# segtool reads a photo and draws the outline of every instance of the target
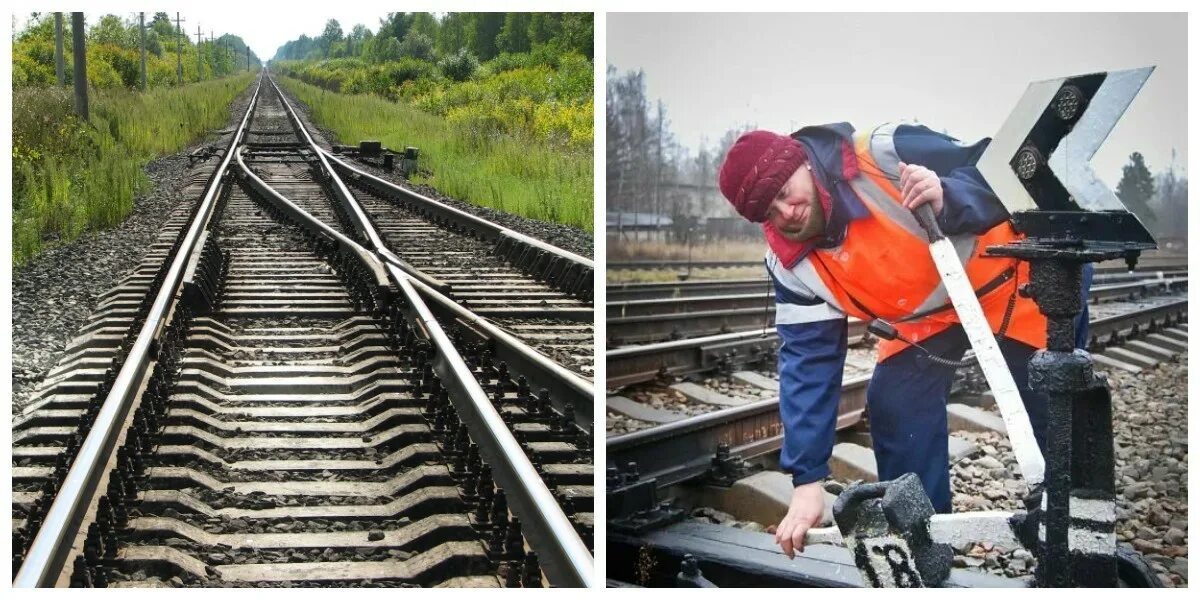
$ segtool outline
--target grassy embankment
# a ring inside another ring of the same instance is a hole
[[[71,88],[24,88],[13,90],[13,145],[12,248],[14,264],[21,264],[49,245],[74,239],[86,230],[110,227],[121,222],[132,209],[135,196],[146,189],[149,183],[142,169],[155,158],[178,151],[204,135],[227,124],[231,102],[249,86],[255,74],[246,74],[170,88],[156,88],[144,93],[118,89],[92,90],[90,101],[90,120],[85,123],[73,114]]]
[[[425,112],[402,99],[395,101],[368,94],[349,95],[333,92],[287,77],[279,77],[280,82],[311,109],[313,120],[335,133],[341,142],[353,144],[365,139],[376,139],[393,150],[415,145],[421,150],[420,168],[432,174],[415,176],[414,181],[430,185],[445,195],[499,210],[535,219],[566,224],[589,231],[593,230],[593,166],[590,99],[586,106],[587,135],[577,133],[559,141],[529,133],[482,128],[477,119],[455,119]],[[484,111],[489,104],[485,99],[475,103]]]

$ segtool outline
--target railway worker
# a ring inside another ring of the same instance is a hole
[[[1033,301],[1018,294],[1018,287],[1028,280],[1028,264],[1011,259],[980,256],[985,248],[1017,239],[1006,210],[974,166],[990,139],[968,145],[917,124],[890,124],[856,133],[848,122],[802,128],[789,137],[762,130],[746,133],[730,148],[719,173],[720,190],[744,218],[762,224],[768,246],[766,265],[774,285],[779,348],[780,410],[785,433],[780,466],[792,475],[795,488],[788,513],[777,527],[776,540],[790,557],[803,548],[804,533],[822,519],[824,502],[821,480],[828,476],[847,346],[847,315],[868,321],[878,317],[894,325],[901,337],[877,342],[877,363],[867,393],[868,413],[879,478],[887,481],[910,471],[918,475],[937,512],[951,511],[946,404],[955,368],[945,362],[959,360],[969,346],[929,253],[927,238],[909,211],[924,203],[931,204],[942,231],[954,241],[1022,396],[1040,447],[1045,450],[1046,400],[1029,389],[1027,363],[1036,348],[1044,347],[1046,322]],[[1077,327],[1077,346],[1086,341],[1086,304]],[[1085,272],[1085,287],[1090,284],[1090,269]]]

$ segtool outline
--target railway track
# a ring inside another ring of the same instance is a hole
[[[606,438],[608,466],[635,464],[640,473],[659,482],[660,486],[673,485],[708,473],[718,447],[727,446],[731,457],[748,459],[778,451],[782,440],[783,428],[779,418],[778,398],[746,402],[733,407],[709,406],[710,412],[695,416],[660,414],[667,411],[652,411],[662,424]],[[1089,349],[1099,364],[1137,368],[1122,347],[1126,344],[1152,358],[1157,358],[1152,346],[1165,344],[1175,353],[1186,347],[1186,331],[1172,328],[1187,321],[1187,297],[1174,295],[1123,308],[1106,305],[1105,314],[1093,315],[1089,327],[1091,341]],[[852,372],[843,381],[837,426],[840,431],[861,422],[866,403],[866,393],[870,373]],[[716,356],[719,351],[701,350],[703,356]],[[730,361],[720,367],[730,370],[736,368]],[[761,385],[768,388],[771,384],[764,380]],[[764,354],[759,362],[768,360]]]
[[[199,197],[180,209],[140,267],[103,301],[94,318],[13,425],[14,586],[497,586],[590,585],[593,494],[590,425],[582,427],[572,390],[586,381],[438,291],[437,280],[370,243],[381,238],[265,74],[241,123],[225,140],[224,149],[188,189]],[[563,285],[572,267],[540,270],[548,285]],[[513,265],[536,264],[538,252],[525,247]]]
[[[761,258],[754,260],[651,260],[607,261],[606,268],[607,272],[624,271],[670,271],[682,269],[690,270],[732,269],[762,266]],[[1150,254],[1141,257],[1138,263],[1139,267],[1144,269],[1153,268],[1165,270],[1174,268],[1181,264],[1186,265],[1186,258],[1178,256]],[[1107,261],[1096,266],[1096,274],[1121,273],[1129,270],[1122,261]]]
[[[607,346],[612,348],[760,329],[774,325],[774,294],[768,279],[758,280],[733,280],[728,288],[722,288],[719,280],[613,285],[608,286],[608,300],[606,304]],[[1187,271],[1183,270],[1155,270],[1097,275],[1090,290],[1091,302],[1137,298],[1183,288],[1187,286]],[[851,319],[851,336],[860,335],[866,329]]]
[[[774,306],[773,295],[761,292],[757,294],[689,297],[608,302],[607,386],[611,389],[670,375],[677,376],[757,364],[773,359],[778,339],[773,327]],[[1094,311],[1102,303],[1115,305],[1187,290],[1186,268],[1181,270],[1142,272],[1127,274],[1106,273],[1098,275],[1088,294]],[[861,340],[866,331],[866,323],[852,317],[848,322],[850,342]]]
[[[660,300],[715,296],[763,293],[772,293],[773,289],[769,280],[765,277],[735,279],[698,279],[664,282],[639,282],[609,283],[606,287],[606,301],[609,306],[618,303],[642,300]],[[1170,279],[1187,276],[1186,264],[1180,268],[1139,268],[1133,272],[1101,273],[1094,277],[1093,286],[1124,283],[1145,279]]]

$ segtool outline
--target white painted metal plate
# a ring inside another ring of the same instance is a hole
[[[1015,212],[1037,209],[1036,204],[1015,173],[1009,163],[1020,147],[1067,77],[1031,83],[995,136],[976,165],[978,169],[1010,214]]]
[[[1120,119],[1155,67],[1110,72],[1089,103],[1084,113],[1071,131],[1061,141],[1048,160],[1049,167],[1081,208],[1088,210],[1125,210],[1126,208],[1109,186],[1097,178],[1090,164],[1091,159]]]

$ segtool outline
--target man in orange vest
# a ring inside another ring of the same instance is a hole
[[[761,130],[744,134],[729,151],[718,175],[721,191],[739,213],[750,221],[762,223],[768,246],[766,265],[774,284],[779,348],[780,410],[785,433],[780,466],[792,474],[795,488],[788,513],[776,528],[776,540],[790,557],[803,548],[804,533],[819,522],[825,508],[821,480],[828,476],[847,344],[847,315],[867,321],[879,318],[895,326],[896,339],[878,341],[876,366],[867,392],[868,414],[879,479],[888,481],[908,472],[916,473],[938,512],[951,511],[946,404],[955,368],[969,344],[929,253],[928,239],[910,211],[926,202],[932,206],[942,231],[952,240],[1020,390],[1038,442],[1044,453],[1045,398],[1028,388],[1028,359],[1045,344],[1045,320],[1034,303],[1016,292],[1028,279],[1028,265],[1012,259],[981,256],[987,247],[1019,239],[1006,210],[974,166],[990,139],[969,146],[917,124],[888,124],[858,133],[847,122],[803,128],[788,137]],[[1086,340],[1086,306],[1077,325],[1077,346]],[[1092,273],[1085,271],[1085,291]]]

